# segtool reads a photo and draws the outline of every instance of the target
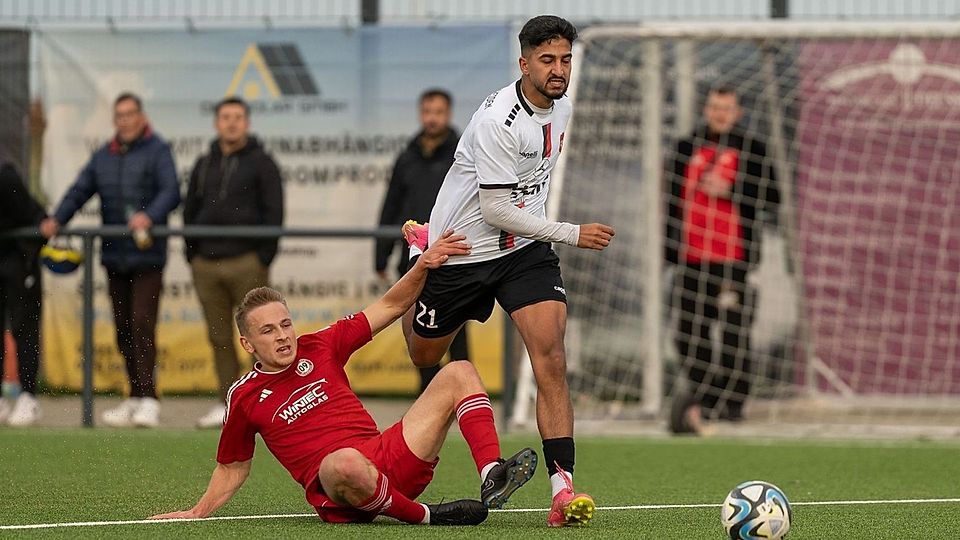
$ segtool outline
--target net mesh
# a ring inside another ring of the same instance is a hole
[[[652,403],[655,421],[669,418],[672,406],[696,401],[711,420],[736,419],[742,411],[747,422],[717,426],[819,425],[866,425],[908,434],[923,426],[951,429],[960,411],[960,216],[960,60],[956,53],[960,37],[908,37],[859,31],[856,37],[741,37],[734,34],[697,38],[646,37],[626,31],[588,34],[576,60],[575,103],[555,218],[578,223],[605,222],[617,227],[616,241],[603,253],[558,246],[569,296],[568,365],[578,420],[646,419]],[[719,84],[735,91],[743,115],[730,135],[705,129],[706,99]],[[663,165],[655,176],[642,165],[652,151]],[[662,376],[663,384],[655,396],[643,383],[653,375]],[[650,55],[649,41],[655,39],[659,55]],[[659,111],[651,121],[650,104]]]

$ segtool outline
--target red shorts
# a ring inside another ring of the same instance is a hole
[[[402,436],[402,419],[378,436],[353,446],[373,463],[379,471],[387,477],[391,486],[410,499],[414,499],[422,493],[431,481],[439,458],[431,462],[420,459],[408,447]],[[364,523],[372,521],[377,514],[337,505],[323,491],[318,479],[308,485],[306,496],[308,502],[313,505],[322,521],[332,523]]]

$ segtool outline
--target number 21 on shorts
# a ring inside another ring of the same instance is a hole
[[[423,327],[432,329],[437,328],[435,323],[436,309],[428,309],[426,305],[422,301],[418,301],[419,308],[415,319],[418,324]],[[424,320],[425,316],[427,320]]]

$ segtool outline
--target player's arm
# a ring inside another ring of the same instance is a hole
[[[515,206],[511,200],[511,193],[518,183],[517,166],[521,149],[513,133],[501,123],[488,122],[477,125],[475,151],[481,213],[484,220],[489,226],[523,237],[548,242],[559,242],[583,248],[602,249],[608,245],[614,234],[613,228],[602,224],[579,225],[563,222],[556,222],[533,215]]]
[[[148,519],[189,519],[204,518],[210,515],[227,503],[240,488],[248,477],[250,471],[252,460],[226,464],[218,463],[214,470],[207,488],[204,494],[194,506],[188,510],[172,512],[153,516]]]
[[[425,283],[428,271],[439,267],[452,256],[468,255],[471,247],[464,243],[465,235],[456,235],[451,231],[445,231],[416,261],[406,274],[376,302],[362,310],[371,328],[371,334],[375,335],[406,313],[419,296]]]
[[[486,223],[501,230],[523,237],[546,242],[559,242],[578,247],[601,250],[608,246],[615,233],[613,228],[605,224],[595,223],[580,225],[563,222],[554,222],[526,212],[512,204],[511,197],[512,188],[480,189],[480,207],[483,218]]]

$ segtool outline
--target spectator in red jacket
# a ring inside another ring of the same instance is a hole
[[[755,303],[755,293],[747,282],[748,271],[760,260],[760,215],[776,218],[779,196],[772,164],[764,143],[735,126],[743,113],[733,88],[722,86],[709,90],[704,110],[705,123],[676,145],[672,165],[667,172],[667,204],[666,257],[668,262],[677,265],[677,281],[674,304],[680,311],[675,343],[691,386],[690,393],[678,393],[670,428],[675,432],[700,431],[705,418],[736,421],[742,419],[744,403],[750,391],[751,362],[749,337]],[[713,324],[720,324],[722,337],[718,364],[709,331]]]

